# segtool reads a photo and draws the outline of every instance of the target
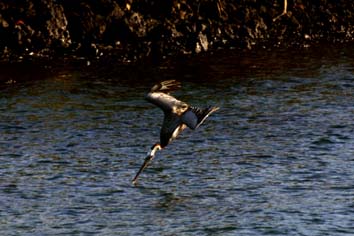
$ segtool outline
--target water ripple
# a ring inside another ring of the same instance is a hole
[[[2,89],[0,101],[0,233],[4,235],[71,235],[75,234],[100,235],[242,235],[349,235],[353,232],[354,172],[354,130],[353,121],[354,93],[353,89],[354,70],[348,49],[331,51],[327,58],[317,58],[313,52],[279,52],[275,54],[264,52],[257,55],[216,55],[216,60],[203,61],[204,71],[192,69],[201,65],[189,65],[189,74],[182,78],[177,66],[150,72],[145,82],[131,74],[130,83],[117,71],[108,75],[117,77],[101,80],[96,76],[80,78],[76,73],[69,77],[56,76],[25,82]],[[159,80],[162,76],[184,80],[184,89],[178,95],[195,105],[216,104],[222,108],[210,117],[196,132],[187,130],[175,142],[160,153],[142,175],[139,186],[135,187],[130,184],[131,179],[141,164],[146,153],[157,140],[163,113],[143,100],[144,93],[150,88],[152,80]],[[214,77],[199,78],[207,73]]]

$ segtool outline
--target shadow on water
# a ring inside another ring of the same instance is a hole
[[[256,52],[216,51],[209,55],[167,61],[159,66],[145,65],[115,65],[111,62],[93,63],[87,68],[86,62],[66,63],[51,65],[2,65],[0,95],[0,232],[5,235],[32,234],[64,234],[137,235],[149,232],[160,235],[284,235],[288,234],[319,235],[349,234],[353,232],[354,172],[352,166],[354,154],[354,128],[353,124],[354,90],[354,76],[353,49],[349,46],[335,48],[326,46],[299,50],[260,50]],[[166,79],[182,80],[183,88],[175,93],[177,97],[194,105],[216,105],[222,107],[195,132],[188,130],[158,155],[142,175],[138,187],[133,187],[130,182],[143,160],[147,151],[158,138],[163,113],[144,100],[144,96],[154,83]]]

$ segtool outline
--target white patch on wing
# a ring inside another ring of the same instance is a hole
[[[174,131],[171,137],[173,139],[174,139],[178,136],[180,129],[180,127],[177,127]]]

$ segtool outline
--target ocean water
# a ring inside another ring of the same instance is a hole
[[[41,73],[17,69],[17,78],[26,77],[26,80],[1,84],[0,92],[0,235],[7,235],[354,235],[354,52],[352,47],[323,47],[294,50],[259,51],[255,53],[231,51],[221,52],[153,67],[127,66],[108,66],[84,73],[85,68],[60,67]],[[166,79],[180,80],[183,87],[173,95],[195,106],[217,105],[221,109],[212,114],[198,130],[187,130],[157,155],[151,164],[141,175],[137,187],[130,183],[142,163],[148,150],[159,138],[159,131],[163,117],[163,112],[143,99],[154,83]],[[10,70],[5,76],[12,79]]]

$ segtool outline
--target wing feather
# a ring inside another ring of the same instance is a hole
[[[171,113],[167,114],[165,114],[163,124],[160,133],[160,143],[162,147],[166,146],[169,143],[179,135],[179,133],[185,129],[186,125],[184,125],[181,121],[179,116],[175,114]]]
[[[190,107],[182,116],[181,118],[182,122],[188,126],[189,128],[194,129],[198,128],[205,120],[210,114],[219,109],[218,107],[209,107],[204,109],[195,107]]]

